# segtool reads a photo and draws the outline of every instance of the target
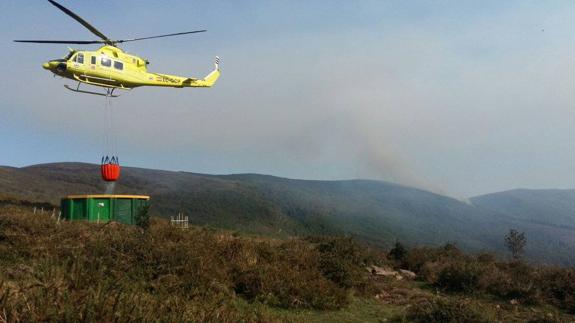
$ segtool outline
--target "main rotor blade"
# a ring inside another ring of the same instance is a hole
[[[31,43],[52,44],[98,44],[105,43],[107,42],[103,40],[87,41],[76,41],[56,40],[14,40],[14,42],[27,43]]]
[[[52,0],[48,0],[50,3],[58,8],[69,16],[71,17],[81,24],[93,33],[99,37],[107,43],[111,43],[110,39],[86,21],[68,9],[56,2]]]
[[[198,30],[194,31],[184,32],[169,34],[154,36],[138,38],[123,40],[115,40],[111,42],[117,43],[121,43],[149,39],[166,37],[182,35],[187,34],[198,33],[205,32],[208,30]]]

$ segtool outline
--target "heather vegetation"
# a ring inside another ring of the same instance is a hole
[[[146,228],[110,223],[103,225],[84,223],[59,222],[48,215],[36,215],[16,209],[4,208],[0,220],[0,306],[8,321],[95,320],[112,321],[119,318],[137,321],[159,319],[173,321],[199,320],[204,321],[236,321],[241,318],[250,321],[267,321],[265,307],[292,309],[334,310],[348,306],[353,295],[366,295],[370,292],[364,267],[378,260],[349,238],[326,238],[277,240],[241,237],[233,234],[204,228],[183,230],[169,226],[164,220],[153,220]]]
[[[486,297],[515,304],[522,304],[528,306],[549,306],[570,314],[575,314],[575,268],[566,268],[530,265],[518,260],[514,252],[512,261],[499,261],[493,255],[485,253],[476,255],[465,254],[452,244],[447,244],[440,248],[432,248],[424,247],[411,249],[401,258],[395,260],[395,266],[412,270],[417,273],[420,279],[438,292],[442,292],[463,297]],[[426,305],[425,310],[441,308],[450,312],[455,308],[461,308],[461,304],[440,302]],[[392,249],[389,254],[393,255],[397,253]],[[482,313],[486,311],[476,311]]]
[[[575,273],[573,269],[532,267],[519,261],[505,262],[487,254],[471,255],[463,253],[453,244],[439,248],[406,248],[399,243],[390,251],[369,248],[348,237],[317,236],[304,238],[272,239],[201,227],[184,230],[170,226],[167,221],[153,218],[139,226],[129,226],[116,223],[98,224],[59,221],[49,214],[34,214],[28,205],[0,205],[0,320],[11,322],[46,321],[124,321],[302,322],[346,321],[351,322],[376,322],[385,320],[400,322],[483,322],[502,321],[565,322],[574,320]],[[408,269],[418,274],[414,281],[409,275],[381,276],[373,268]]]

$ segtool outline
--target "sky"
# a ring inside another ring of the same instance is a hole
[[[575,188],[575,3],[571,1],[281,1],[154,1],[60,0],[64,4],[111,38],[131,38],[207,28],[207,33],[122,44],[123,50],[149,59],[149,71],[201,78],[212,70],[214,56],[220,55],[222,76],[213,89],[137,88],[113,100],[113,136],[122,165],[213,174],[260,173],[292,178],[330,180],[359,178],[384,180],[417,187],[460,198],[515,188]],[[59,39],[90,40],[96,37],[44,0],[4,0],[0,1],[0,60],[4,70],[0,79],[0,165],[18,166],[65,161],[98,162],[106,150],[105,102],[103,97],[77,94],[62,88],[75,82],[54,77],[40,67],[43,62],[66,55],[66,45],[36,45],[13,43],[13,39]],[[97,49],[78,44],[76,49]]]

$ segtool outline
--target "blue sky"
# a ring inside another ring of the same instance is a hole
[[[129,38],[206,28],[208,33],[125,44],[124,50],[151,60],[150,71],[200,77],[210,71],[215,54],[222,57],[222,77],[214,89],[135,89],[114,101],[114,126],[119,155],[124,165],[219,174],[254,172],[296,178],[319,179],[374,178],[412,185],[460,197],[514,188],[574,187],[575,138],[575,3],[562,1],[98,1],[60,1],[64,5],[79,14],[111,38]],[[98,97],[74,94],[61,87],[72,82],[53,77],[40,67],[44,61],[66,55],[66,46],[15,44],[12,39],[94,39],[89,32],[45,1],[4,0],[0,4],[0,55],[4,71],[0,91],[0,164],[13,166],[62,161],[98,162],[104,150],[104,101]]]

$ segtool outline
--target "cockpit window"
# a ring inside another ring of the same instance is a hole
[[[83,53],[79,53],[76,58],[77,58],[77,63],[83,64],[84,62],[84,55]]]
[[[101,65],[103,66],[110,67],[111,65],[111,59],[110,59],[106,57],[102,57],[101,60]]]

